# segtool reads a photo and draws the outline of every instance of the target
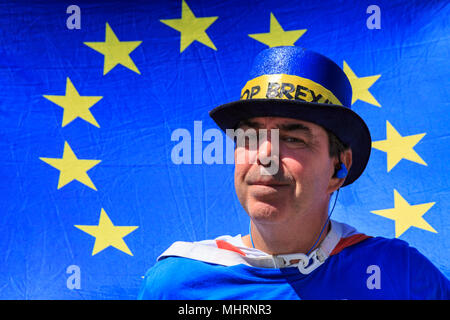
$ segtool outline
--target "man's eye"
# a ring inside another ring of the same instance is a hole
[[[282,140],[289,143],[306,143],[301,139],[293,137],[283,137]]]

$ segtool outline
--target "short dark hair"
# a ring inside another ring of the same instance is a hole
[[[339,157],[341,153],[350,148],[347,144],[341,141],[335,134],[330,131],[326,129],[324,130],[327,132],[329,144],[329,154],[330,158],[335,157]]]

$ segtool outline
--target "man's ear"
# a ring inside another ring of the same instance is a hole
[[[341,152],[339,156],[334,157],[333,161],[335,170],[334,169],[332,177],[330,177],[330,183],[329,181],[328,191],[330,194],[340,188],[343,184],[346,178],[347,177],[341,178],[336,177],[336,173],[341,167],[341,163],[345,165],[347,169],[347,172],[349,172],[352,164],[352,150],[349,148],[342,152]]]

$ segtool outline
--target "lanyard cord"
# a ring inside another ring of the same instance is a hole
[[[252,238],[251,227],[251,221],[250,219],[249,226],[249,233],[252,246],[252,248],[255,248],[254,245]]]
[[[312,247],[309,250],[306,255],[308,256],[311,251],[316,245],[320,238],[322,234],[330,219],[331,215],[333,212],[336,204],[340,189],[338,189],[337,192],[333,206],[331,212],[330,212],[326,221],[316,241]],[[252,237],[251,228],[251,222],[250,220],[249,227],[249,231],[250,239],[252,246],[252,248],[255,248]]]
[[[336,204],[340,189],[337,190],[337,194],[335,198],[335,199],[331,212],[330,212],[326,221],[316,241],[312,247],[309,250],[306,254],[308,257],[310,253],[314,248],[319,240],[322,234],[330,219],[331,215],[333,212]]]

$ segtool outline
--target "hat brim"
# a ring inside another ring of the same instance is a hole
[[[368,163],[371,151],[371,138],[369,129],[361,117],[349,108],[337,105],[305,102],[297,100],[265,99],[254,99],[250,100],[241,100],[221,105],[208,112],[211,117],[224,132],[228,129],[234,129],[241,120],[257,117],[283,117],[296,119],[311,122],[321,126],[335,134],[340,140],[350,146],[352,150],[352,165],[344,182],[343,186],[349,185],[359,178]]]

